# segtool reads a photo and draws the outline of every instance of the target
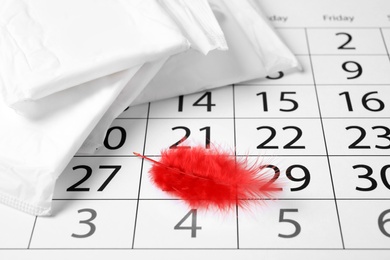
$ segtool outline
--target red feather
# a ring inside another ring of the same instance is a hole
[[[241,207],[245,206],[251,201],[255,201],[269,197],[280,189],[277,183],[266,176],[262,172],[268,165],[249,165],[247,158],[241,160],[224,152],[219,151],[213,148],[207,149],[200,147],[194,147],[192,148],[184,148],[170,149],[162,151],[160,161],[156,161],[145,156],[135,153],[133,154],[153,162],[152,168],[150,169],[151,179],[154,184],[162,190],[185,201],[193,208],[206,208],[215,207],[225,211],[233,208],[237,205]]]

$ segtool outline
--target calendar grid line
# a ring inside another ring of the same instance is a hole
[[[282,119],[298,119],[302,120],[309,119],[313,120],[314,119],[320,119],[317,117],[238,117],[235,119],[273,119],[277,120]],[[339,117],[327,116],[323,116],[322,119],[341,119],[339,120],[348,119],[390,119],[390,117],[385,117],[387,116],[381,117]]]
[[[376,154],[332,154],[328,154],[329,157],[390,157],[390,155]],[[277,155],[265,155],[263,156],[272,157],[316,157],[324,157],[327,155],[319,154],[309,154],[311,155],[303,154],[279,154]],[[250,154],[248,155],[236,155],[239,156],[245,156],[252,157],[256,157],[259,155]]]
[[[390,251],[390,248],[372,248],[368,247],[356,248],[348,248],[328,247],[330,248],[322,247],[297,247],[293,248],[287,247],[282,247],[278,248],[268,247],[267,248],[263,247],[255,248],[257,247],[243,248],[238,249],[236,248],[223,247],[209,248],[205,247],[201,248],[177,248],[171,247],[167,248],[151,247],[138,247],[134,248],[124,247],[98,247],[100,248],[92,247],[54,247],[39,247],[30,249],[22,248],[1,248],[0,250],[9,251],[21,251],[19,250],[28,251],[44,251],[42,250],[59,251],[75,250],[79,251],[92,250],[100,251],[105,250],[116,251],[120,250],[129,251],[150,251],[148,250],[159,251],[181,250],[184,251],[211,251],[215,250],[244,251],[278,250],[289,251],[297,251],[301,250],[310,251],[335,251],[333,250],[340,251]]]
[[[130,199],[104,198],[99,198],[93,199],[89,198],[79,199],[66,198],[62,199],[53,199],[53,201],[138,201],[136,200],[143,201],[181,201],[181,199],[171,198],[142,198],[138,199],[134,198]],[[242,198],[237,200],[248,201],[276,201],[274,200],[283,201],[294,200],[301,201],[332,201],[335,199],[331,197],[327,198],[323,197],[319,198],[303,198],[299,197],[293,198],[287,198],[275,197],[273,198]],[[352,198],[337,198],[337,200],[355,200],[370,201],[374,201],[379,200],[377,201],[386,200],[384,201],[390,200],[390,198],[354,198],[350,197]]]
[[[235,86],[236,85],[232,84],[232,93],[233,117],[233,135],[234,151],[235,161],[236,159],[237,155],[236,146],[237,148],[236,131],[236,117],[235,108],[236,110],[235,103]],[[236,215],[236,241],[237,249],[241,248],[240,247],[239,234],[239,214],[238,207],[237,203],[235,207]]]
[[[336,83],[333,84],[329,83],[316,83],[317,86],[390,86],[390,83],[352,83],[354,84]],[[252,86],[262,86],[266,85],[279,86],[312,86],[313,84],[302,83],[290,84],[281,84],[271,83],[273,84],[263,82],[259,83],[250,83],[244,82],[246,83],[241,83],[236,85],[245,86],[247,85]]]
[[[390,26],[379,26],[381,27],[375,26],[332,26],[326,27],[328,26],[304,26],[306,27],[298,26],[275,26],[274,28],[278,30],[281,29],[301,29],[305,28],[309,30],[316,29],[314,30],[329,29],[346,29],[344,30],[353,29],[379,29],[377,28],[386,29],[390,29]]]
[[[142,158],[141,163],[139,181],[138,186],[137,203],[136,201],[135,215],[133,228],[133,232],[132,243],[131,247],[134,248],[135,241],[136,235],[137,224],[138,216],[139,204],[140,200],[141,188],[143,172],[144,158]],[[144,140],[142,153],[144,156],[146,148],[146,144],[148,129],[149,123],[150,103],[148,103],[147,115],[145,129]]]
[[[257,157],[261,156],[266,157],[327,157],[325,156],[334,157],[364,157],[390,157],[390,155],[382,154],[335,154],[329,153],[328,155],[324,154],[298,154],[300,153],[292,154],[279,153],[277,154],[266,154],[246,153],[239,153],[238,152],[237,157]],[[145,154],[146,156],[151,157],[159,157],[159,155],[155,154]],[[233,154],[230,156],[234,156]]]
[[[266,117],[258,116],[246,117],[238,116],[236,117],[208,117],[188,118],[179,117],[171,118],[154,118],[157,119],[184,119],[189,120],[210,119],[222,120],[235,119],[283,119],[318,119],[318,117],[310,116],[305,117],[303,116],[296,116],[286,117],[282,116],[274,117]],[[369,116],[361,117],[349,117],[343,116],[339,117],[331,116],[324,116],[321,118],[326,119],[354,119],[358,118],[367,119],[390,119],[390,116],[385,116],[367,117]]]
[[[389,51],[387,47],[387,44],[385,38],[383,34],[383,30],[384,29],[380,28],[379,29],[381,36],[382,39],[384,44],[384,47],[386,51],[387,55],[389,59],[390,62],[390,56]]]
[[[274,116],[270,117],[262,116],[254,116],[248,117],[239,116],[235,117],[190,117],[192,118],[184,117],[169,117],[149,118],[152,119],[184,119],[189,120],[210,119],[220,120],[239,119],[247,119],[251,120],[260,119],[319,119],[318,117],[310,116],[292,116],[288,117],[280,116]],[[356,117],[350,116],[342,116],[338,117],[332,116],[323,116],[322,119],[358,119],[356,118],[365,119],[390,119],[390,116],[375,116],[371,117],[365,116],[360,117],[354,116]],[[86,157],[95,156],[96,155],[89,154],[80,154],[78,155],[73,156],[76,157]],[[109,156],[114,157],[118,155],[106,155],[107,157]],[[97,153],[96,156],[101,156]],[[134,155],[130,155],[130,156],[135,157]]]
[[[368,248],[370,247],[362,248],[345,248],[345,249],[334,247],[328,247],[330,248],[322,247],[301,247],[291,248],[287,247],[281,248],[258,248],[254,247],[248,248],[242,248],[238,249],[234,248],[226,248],[222,247],[210,248],[205,247],[201,248],[176,248],[172,247],[168,248],[160,248],[156,247],[152,248],[146,247],[138,247],[134,248],[122,247],[115,248],[109,247],[104,248],[104,247],[97,248],[95,247],[63,247],[65,248],[57,247],[53,248],[49,247],[41,247],[37,248],[32,248],[28,249],[24,248],[3,248],[0,250],[9,251],[14,251],[18,250],[29,251],[41,251],[45,250],[56,251],[79,250],[77,251],[94,250],[98,251],[105,250],[116,251],[120,250],[129,251],[144,251],[148,250],[161,251],[180,250],[185,251],[211,251],[215,250],[244,251],[272,250],[295,251],[303,250],[310,251],[319,251],[317,250],[326,251],[334,251],[332,250],[342,251],[390,251],[390,248]]]
[[[357,53],[359,54],[353,53],[340,54],[338,53],[313,53],[309,56],[330,56],[330,57],[334,56],[338,57],[339,56],[343,57],[346,56],[364,56],[362,57],[369,56],[388,56],[388,54],[386,53]],[[309,55],[310,54],[304,53],[294,53],[295,56],[300,57],[308,57]],[[239,85],[243,83],[241,83],[236,84]]]
[[[379,54],[372,53],[374,54],[367,53],[351,54],[339,54],[333,53],[335,54],[323,53],[314,53],[310,54],[311,57],[316,56],[338,56],[336,57],[342,56],[340,57],[349,56],[368,56],[389,56],[385,53]],[[301,55],[296,55],[299,56],[309,56],[309,54],[299,54]]]
[[[266,154],[268,155],[263,155],[261,156],[272,157],[298,157],[296,156],[303,157],[323,157],[326,155],[322,154],[270,154]],[[327,156],[332,157],[346,157],[350,156],[357,157],[361,156],[361,157],[365,156],[370,157],[390,157],[390,155],[380,154],[330,154]],[[94,156],[90,155],[91,156],[79,156],[77,157],[88,158],[109,158],[113,156],[98,155]],[[240,157],[257,157],[260,155],[258,154],[238,154],[235,156]],[[136,156],[130,155],[119,155],[114,157],[127,158],[137,158]],[[157,158],[161,156],[157,154],[144,154],[150,157]],[[235,155],[230,155],[233,156]]]
[[[322,117],[321,109],[319,101],[318,93],[314,71],[312,59],[310,53],[311,53],[310,49],[310,45],[308,37],[307,28],[305,28],[305,36],[308,50],[311,69],[312,73],[314,90],[315,90],[315,94],[317,103],[317,107],[319,115],[321,126],[323,139],[325,148],[326,156],[331,183],[334,200],[335,207],[338,221],[340,235],[341,237],[341,241],[343,249],[345,249],[345,246],[343,234],[341,223],[340,215],[337,202],[335,189],[331,166],[329,157],[328,156],[329,153],[325,134],[324,125]]]
[[[33,226],[31,232],[31,233],[28,244],[27,249],[30,249],[30,247],[33,236],[35,228],[35,227],[37,220],[38,217],[36,215],[34,221]]]

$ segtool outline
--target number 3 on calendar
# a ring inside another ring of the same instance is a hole
[[[80,214],[85,212],[90,214],[89,218],[85,219],[79,221],[79,224],[86,225],[87,225],[89,230],[87,232],[80,234],[73,233],[71,236],[75,238],[86,238],[91,236],[95,233],[96,229],[96,227],[94,223],[92,221],[96,219],[97,215],[97,212],[93,209],[89,208],[86,208],[78,210],[79,215]]]

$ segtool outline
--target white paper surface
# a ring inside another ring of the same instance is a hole
[[[388,149],[379,149],[374,146],[389,146],[388,139],[378,136],[387,133],[383,128],[372,129],[375,125],[389,128],[390,100],[390,64],[387,51],[390,47],[389,4],[387,0],[368,1],[364,0],[261,0],[263,9],[284,40],[300,60],[304,72],[287,74],[278,79],[255,80],[211,91],[211,112],[206,107],[193,105],[204,93],[184,96],[181,103],[179,98],[140,105],[129,109],[113,122],[112,127],[122,127],[128,135],[122,147],[114,150],[104,149],[93,155],[76,155],[65,169],[56,186],[53,206],[55,215],[51,217],[36,217],[0,205],[0,255],[6,259],[55,259],[95,258],[136,259],[198,259],[211,257],[225,259],[390,259],[389,227],[389,191],[381,177],[381,171],[389,162]],[[147,173],[150,164],[129,155],[135,150],[149,156],[156,156],[162,148],[166,148],[184,136],[184,129],[171,130],[179,125],[191,130],[190,141],[204,144],[208,125],[212,140],[237,150],[238,156],[249,156],[254,160],[265,153],[270,157],[260,157],[281,168],[280,176],[285,182],[285,190],[278,198],[250,211],[234,211],[227,216],[209,212],[190,215],[181,225],[184,229],[174,229],[190,210],[179,200],[173,200],[150,184]],[[295,192],[290,189],[301,187],[308,177],[296,167],[292,172],[292,176],[301,180],[294,181],[287,178],[285,168],[297,164],[307,167],[311,178],[307,187]],[[73,192],[67,190],[85,177],[85,169],[72,169],[81,165],[92,167],[94,173],[78,187],[90,190]],[[358,74],[343,69],[342,64],[347,61],[359,62],[364,72],[354,80],[346,78]],[[354,129],[346,130],[346,126],[359,126],[367,133],[359,145],[370,146],[370,150],[347,148],[361,136],[361,131]],[[368,168],[352,168],[362,163],[373,169],[370,178],[376,181],[377,187],[370,191],[358,191],[355,187],[368,188],[374,184],[365,176]],[[98,169],[102,166],[122,166],[120,170],[102,192],[98,190],[111,174],[112,169]],[[255,148],[270,137],[271,131],[260,126],[274,127],[276,134],[265,146],[279,146],[263,151]],[[285,145],[298,136],[298,131],[291,128],[283,130],[287,126],[296,126],[302,130],[302,135],[292,146],[305,146],[305,148],[285,149]],[[120,131],[112,131],[109,140],[110,146],[118,146],[121,135]],[[349,33],[353,38],[346,46],[356,49],[337,49],[348,40],[347,35],[338,33]],[[291,235],[295,233],[299,224],[301,232],[290,238],[283,238],[278,234]],[[348,110],[347,95],[342,93],[348,91],[353,111]],[[384,103],[383,109],[375,112],[366,108],[376,109],[380,108],[378,99]],[[207,96],[198,103],[208,105]],[[353,16],[353,21],[340,19]],[[77,239],[72,234],[86,235]],[[196,237],[191,237],[192,230],[196,230]],[[363,95],[370,94],[363,103]],[[390,177],[388,167],[385,179]]]

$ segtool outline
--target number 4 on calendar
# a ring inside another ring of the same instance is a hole
[[[196,238],[197,232],[197,230],[201,230],[203,228],[197,225],[197,209],[192,209],[174,226],[174,230],[190,230],[191,232],[191,236],[192,238]],[[190,217],[190,220],[189,220],[191,224],[187,226],[184,226],[184,224]]]

